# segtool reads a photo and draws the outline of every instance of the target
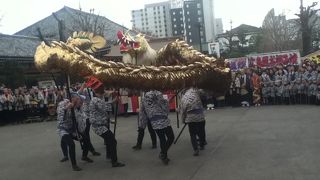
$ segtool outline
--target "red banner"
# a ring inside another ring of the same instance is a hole
[[[299,51],[287,51],[289,52],[284,52],[265,54],[249,55],[248,58],[248,63],[249,67],[253,67],[256,66],[264,68],[271,67],[273,67],[277,65],[296,65],[301,63],[300,55]]]

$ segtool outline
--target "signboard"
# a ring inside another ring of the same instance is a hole
[[[225,60],[229,63],[230,70],[231,69],[233,71],[237,71],[241,69],[247,68],[248,66],[248,64],[247,57],[241,57],[239,58],[233,58]]]
[[[263,68],[273,67],[280,64],[285,66],[288,65],[296,65],[301,64],[301,60],[299,51],[295,50],[296,51],[277,52],[273,53],[260,54],[252,55],[248,55],[248,66],[251,67],[257,66]]]
[[[212,43],[208,43],[208,52],[210,55],[215,54],[216,54],[219,59],[220,57],[220,47],[219,42],[216,42]]]
[[[38,82],[39,88],[42,88],[55,87],[55,84],[53,80],[50,80],[46,81],[40,81]]]

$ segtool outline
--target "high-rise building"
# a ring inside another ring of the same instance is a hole
[[[214,16],[213,0],[185,0],[182,7],[180,8],[171,9],[170,11],[172,27],[172,31],[174,36],[179,36],[183,35],[186,41],[190,44],[195,45],[199,48],[201,43],[203,48],[207,48],[207,43],[215,41],[216,28],[216,24]],[[201,48],[202,51],[206,49]],[[179,28],[183,27],[183,29]]]
[[[203,11],[204,19],[203,23],[205,30],[206,42],[214,42],[215,40],[215,36],[216,32],[215,27],[215,23],[214,6],[214,0],[198,0],[197,4],[198,3],[201,2],[202,7]]]
[[[145,5],[144,9],[134,10],[132,12],[132,17],[133,29],[135,29],[148,34],[152,34],[153,36],[160,37],[168,37],[172,36],[171,20],[170,13],[170,9],[171,5],[170,1],[165,1],[167,2],[162,2],[158,3],[150,4]]]
[[[171,3],[171,9],[182,8],[183,6],[183,4],[184,0],[172,0],[170,1]]]
[[[184,31],[185,27],[183,18],[184,17],[183,14],[183,9],[181,8],[174,8],[176,9],[171,9],[170,12],[171,17],[172,31],[173,36],[184,36]]]

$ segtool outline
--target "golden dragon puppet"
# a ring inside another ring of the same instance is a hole
[[[195,86],[213,91],[218,94],[224,94],[229,87],[231,77],[229,68],[223,63],[219,63],[215,58],[209,57],[197,51],[183,41],[177,40],[168,44],[158,51],[152,49],[145,38],[140,33],[133,38],[128,34],[124,34],[119,31],[117,35],[121,45],[121,51],[123,54],[123,62],[105,61],[100,60],[94,57],[94,53],[105,46],[106,42],[104,38],[91,33],[81,32],[75,32],[72,37],[68,39],[67,43],[54,41],[49,45],[43,43],[37,47],[35,55],[35,63],[37,68],[42,71],[47,71],[58,70],[69,73],[74,73],[84,77],[89,76],[93,76],[97,78],[109,87],[122,87],[141,90],[157,89],[158,90],[175,90],[190,86]]]

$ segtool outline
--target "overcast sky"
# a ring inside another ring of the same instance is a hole
[[[160,2],[164,0],[0,0],[0,18],[2,15],[2,19],[0,22],[0,33],[8,34],[12,34],[50,15],[64,6],[68,6],[79,10],[79,3],[84,11],[88,11],[92,8],[94,8],[96,13],[104,16],[114,21],[127,27],[131,28],[131,10],[143,8],[145,3]],[[216,18],[223,18],[224,30],[230,30],[230,20],[233,20],[233,28],[241,24],[247,24],[260,27],[265,16],[271,8],[275,8],[277,13],[284,13],[291,18],[296,17],[293,15],[299,11],[300,0],[215,0],[215,12]],[[304,0],[306,4],[311,4],[314,0]]]

